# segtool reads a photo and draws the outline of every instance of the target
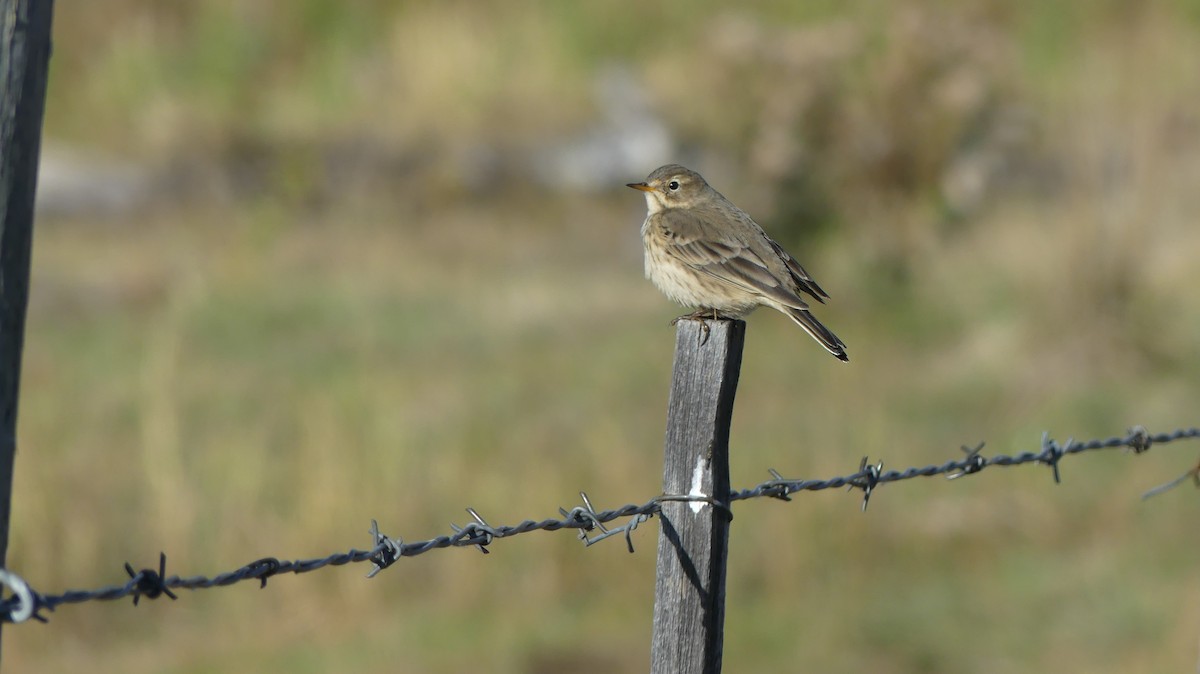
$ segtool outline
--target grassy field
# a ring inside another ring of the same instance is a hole
[[[733,485],[752,486],[772,467],[791,477],[849,474],[866,454],[892,468],[939,463],[983,439],[992,453],[1035,449],[1045,429],[1061,441],[1194,425],[1200,390],[1200,270],[1200,7],[1193,3],[915,3],[881,12],[874,3],[768,3],[734,16],[710,2],[668,5],[531,3],[518,8],[461,3],[199,2],[182,5],[116,0],[101,4],[59,2],[46,138],[173,176],[147,205],[125,214],[62,214],[37,223],[9,567],[46,593],[123,581],[125,560],[141,569],[166,551],[169,573],[213,575],[265,556],[302,559],[370,545],[369,522],[411,541],[443,534],[473,506],[493,524],[555,516],[585,489],[602,509],[645,500],[658,492],[675,308],[641,277],[641,197],[618,185],[577,193],[508,175],[480,184],[464,173],[464,156],[524,157],[593,120],[592,74],[617,61],[642,80],[699,169],[788,243],[834,298],[818,315],[848,343],[852,362],[843,366],[773,311],[751,316],[731,439]],[[1140,456],[1104,452],[1064,461],[1060,487],[1045,468],[996,469],[968,479],[913,481],[880,489],[863,515],[857,495],[832,491],[737,505],[728,581],[725,671],[940,672],[1190,672],[1200,649],[1200,581],[1190,537],[1196,495],[1187,487],[1144,503],[1137,495],[1195,465],[1196,447],[1180,442]],[[648,663],[656,526],[636,531],[632,556],[618,540],[585,549],[568,533],[537,533],[497,543],[489,556],[458,548],[405,560],[369,582],[361,565],[155,601],[62,607],[48,623],[6,628],[3,664],[16,672],[589,672],[644,671]],[[961,199],[953,184],[982,163],[987,186]]]

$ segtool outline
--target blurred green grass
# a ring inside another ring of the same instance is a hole
[[[858,35],[867,47],[829,65],[834,116],[868,120],[839,128],[790,117],[783,128],[801,135],[832,129],[815,158],[816,192],[830,208],[807,210],[766,189],[748,144],[766,126],[754,104],[774,100],[769,54],[722,62],[710,41],[726,22],[718,3],[489,6],[461,3],[204,2],[185,5],[116,0],[105,4],[59,3],[46,135],[159,166],[190,156],[236,170],[248,147],[280,154],[261,183],[234,198],[169,198],[129,218],[65,217],[38,222],[25,365],[10,567],[45,592],[120,581],[122,561],[147,566],[165,549],[172,574],[213,574],[264,556],[299,558],[368,545],[367,523],[412,540],[441,534],[472,505],[493,523],[552,516],[583,488],[604,508],[655,495],[676,311],[640,275],[640,198],[618,190],[581,196],[522,185],[501,193],[473,192],[440,157],[479,141],[515,144],[575,128],[590,116],[588,77],[609,60],[628,61],[643,73],[689,143],[722,149],[744,173],[717,186],[782,235],[835,298],[819,315],[851,345],[847,367],[824,355],[780,315],[752,315],[731,442],[734,486],[759,483],[771,466],[792,477],[847,474],[865,453],[893,468],[939,462],[982,439],[994,453],[1034,449],[1044,429],[1061,438],[1117,435],[1136,422],[1158,431],[1194,423],[1200,300],[1196,288],[1199,62],[1197,3],[916,3],[880,12],[876,3],[762,3],[743,12],[764,50],[829,35]],[[911,482],[879,491],[864,517],[855,494],[825,493],[741,505],[732,531],[725,668],[883,672],[1174,671],[1195,666],[1200,585],[1187,539],[1186,489],[1141,505],[1136,494],[1186,469],[1195,454],[1179,444],[1137,458],[1099,455],[1064,462],[1061,487],[1036,468],[989,471],[968,480]],[[468,548],[408,559],[369,583],[357,567],[183,596],[178,602],[64,607],[48,624],[6,629],[5,664],[17,671],[396,671],[596,672],[645,670],[652,608],[654,528],[636,532],[634,556],[617,541],[584,550],[569,534],[534,534],[498,544],[487,558]],[[976,39],[999,41],[998,60],[972,60],[993,93],[978,111],[1014,104],[1033,122],[1012,160],[1026,178],[954,220],[937,208],[936,183],[958,142],[920,112],[933,72],[961,52],[927,49],[946,15],[956,50]],[[352,135],[399,154],[420,147],[419,171],[309,201],[325,178],[310,149]],[[855,132],[886,127],[907,160],[891,165],[852,158]],[[784,227],[804,212],[821,236]]]

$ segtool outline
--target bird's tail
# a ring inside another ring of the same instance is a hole
[[[845,362],[849,360],[844,344],[838,337],[822,324],[806,309],[799,309],[791,307],[783,307],[785,313],[826,349],[841,361]]]

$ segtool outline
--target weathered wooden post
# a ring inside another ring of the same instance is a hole
[[[8,541],[20,369],[28,291],[34,201],[50,47],[52,0],[0,0],[0,567],[5,566]]]
[[[664,495],[687,495],[697,500],[667,500],[662,503],[652,644],[651,670],[655,674],[716,674],[722,668],[724,596],[730,514],[728,444],[731,417],[740,368],[745,330],[743,321],[708,321],[707,341],[700,321],[682,320],[678,322],[666,434],[663,491]]]

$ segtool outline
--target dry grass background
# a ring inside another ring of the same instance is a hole
[[[732,436],[734,486],[760,482],[768,466],[798,477],[848,473],[864,453],[897,467],[939,462],[981,439],[996,453],[1033,449],[1044,429],[1060,438],[1116,435],[1138,422],[1158,431],[1197,423],[1200,229],[1200,9],[1195,2],[1108,3],[1060,2],[762,3],[732,14],[713,2],[664,4],[292,2],[58,2],[46,140],[139,167],[152,177],[149,199],[127,212],[46,211],[36,232],[10,567],[44,592],[119,582],[124,560],[146,567],[165,549],[172,574],[213,574],[264,556],[309,557],[366,545],[369,520],[411,540],[441,534],[470,504],[495,523],[550,516],[585,489],[605,508],[656,494],[675,310],[640,275],[641,200],[617,184],[575,194],[529,181],[529,159],[597,118],[593,74],[619,63],[644,85],[690,162],[789,244],[835,298],[819,315],[851,345],[848,367],[826,356],[779,315],[752,316]],[[739,506],[732,534],[725,661],[727,671],[1020,672],[1156,672],[1194,669],[1200,644],[1200,580],[1190,539],[1195,500],[1186,489],[1140,504],[1138,493],[1186,469],[1196,452],[1179,444],[1136,458],[1107,454],[1065,462],[1059,488],[1042,469],[998,470],[957,482],[911,482],[881,490],[864,516],[855,495],[823,493]],[[468,548],[408,559],[370,582],[354,567],[181,596],[180,601],[66,606],[48,624],[6,628],[4,664],[13,671],[179,672],[356,671],[608,672],[645,670],[652,608],[654,528],[637,532],[633,556],[618,541],[584,550],[570,534],[535,534],[497,544],[487,558]]]

